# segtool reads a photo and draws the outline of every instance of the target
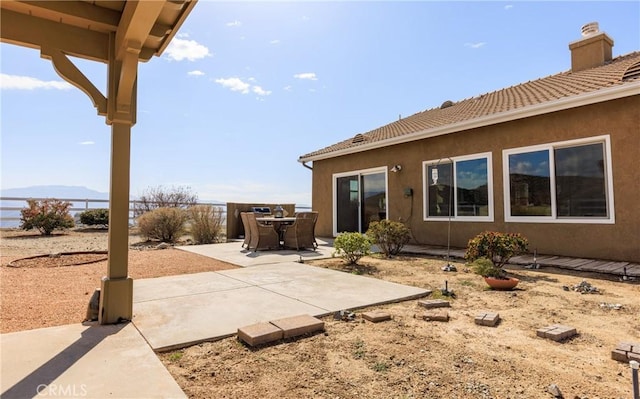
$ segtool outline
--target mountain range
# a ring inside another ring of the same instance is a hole
[[[108,199],[109,195],[107,192],[101,192],[82,186],[47,185],[34,186],[19,188],[0,189],[0,196],[5,197],[38,198],[59,198],[82,199]]]

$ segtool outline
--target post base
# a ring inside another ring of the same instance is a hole
[[[100,324],[113,324],[131,320],[133,313],[132,309],[133,301],[133,279],[129,277],[115,279],[111,279],[103,276],[101,284],[100,306],[99,307],[98,320]]]

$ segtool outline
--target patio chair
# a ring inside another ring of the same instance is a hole
[[[240,214],[244,229],[244,241],[242,245],[243,249],[246,246],[248,249],[250,242],[251,238],[251,234],[250,227],[247,215],[250,212],[241,212],[241,214]]]
[[[280,241],[278,233],[271,225],[265,225],[259,222],[254,213],[248,213],[246,215],[250,230],[250,239],[248,247],[249,250],[253,249],[255,251],[267,249],[279,249],[280,245]]]
[[[296,214],[296,220],[289,226],[287,226],[283,236],[284,244],[284,248],[294,248],[297,250],[309,248],[315,251],[318,246],[315,237],[315,226],[319,212],[300,212]]]

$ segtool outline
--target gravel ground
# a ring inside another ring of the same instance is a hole
[[[34,232],[27,232],[20,230],[1,230],[0,235],[0,317],[0,332],[4,333],[29,329],[77,323],[84,320],[89,300],[95,289],[100,287],[101,279],[107,272],[106,252],[108,239],[107,230],[72,230],[46,237]],[[130,238],[129,273],[134,279],[229,269],[237,266],[173,248],[163,249],[153,249],[157,243],[146,243],[135,233]],[[26,257],[73,252],[79,251],[98,251],[103,253],[66,256],[42,257],[26,260],[20,260]],[[20,267],[7,266],[13,264]]]
[[[365,256],[356,268],[346,268],[338,258],[315,261],[311,265],[432,289],[436,296],[446,280],[456,295],[447,311],[450,316],[449,322],[429,322],[422,319],[425,310],[412,301],[373,307],[388,312],[393,319],[380,323],[364,322],[358,309],[356,320],[348,322],[325,317],[325,332],[254,348],[241,344],[236,336],[158,355],[187,395],[193,399],[224,398],[260,399],[265,398],[354,398],[458,398],[462,399],[553,398],[548,386],[557,384],[565,398],[581,399],[632,398],[629,365],[611,359],[611,350],[620,342],[640,342],[640,285],[608,280],[601,276],[565,272],[549,268],[534,270],[510,267],[510,274],[522,280],[514,292],[489,291],[479,276],[466,272],[464,264],[457,264],[458,273],[442,272],[443,260],[415,257],[398,257],[391,260]],[[106,231],[72,231],[53,237],[2,231],[0,235],[2,262],[0,269],[1,296],[0,323],[4,332],[80,322],[84,318],[89,298],[106,272],[106,260],[75,266],[50,266],[63,257],[39,258],[40,264],[10,268],[6,264],[21,257],[72,251],[106,251]],[[130,276],[139,278],[233,268],[228,264],[175,249],[158,250],[130,250]],[[562,343],[536,337],[536,329],[552,324],[568,325],[577,328],[578,335]],[[483,310],[499,312],[502,320],[497,327],[482,327],[474,324],[473,317]],[[564,287],[580,286],[583,279],[599,289],[597,294],[583,294]],[[131,243],[134,248],[145,248],[139,237],[132,233]],[[613,308],[602,304],[621,305]]]

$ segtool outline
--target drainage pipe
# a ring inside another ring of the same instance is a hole
[[[632,380],[633,398],[636,399],[640,399],[640,392],[638,378],[638,371],[640,363],[634,360],[633,360],[629,362],[632,372]]]

